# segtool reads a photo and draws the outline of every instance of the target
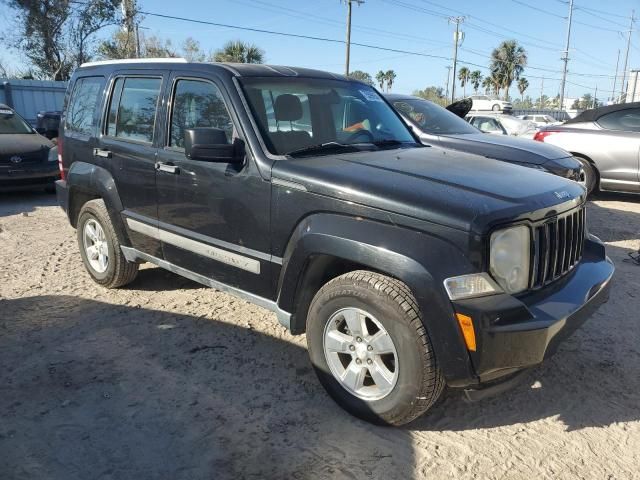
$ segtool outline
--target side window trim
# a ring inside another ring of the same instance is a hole
[[[163,96],[163,85],[165,81],[165,75],[162,74],[158,75],[139,73],[115,72],[111,78],[109,88],[109,97],[104,109],[102,120],[102,127],[100,130],[101,136],[112,141],[117,141],[147,146],[153,146],[156,141],[156,129],[159,118]],[[118,109],[116,115],[116,126],[119,115],[120,105],[126,82],[126,79],[131,78],[153,79],[160,80],[160,86],[158,93],[154,118],[153,135],[151,142],[137,140],[125,137],[121,137],[108,134],[108,119],[111,107],[116,84],[117,78],[123,78],[123,87],[118,96]]]

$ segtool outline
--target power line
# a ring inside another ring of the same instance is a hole
[[[604,21],[609,22],[618,26],[625,28],[625,25],[622,24],[618,22],[605,18],[586,9],[582,7],[575,7],[575,9],[581,11],[586,14],[594,17]]]
[[[546,12],[548,11],[542,9],[538,6],[531,5],[524,2],[520,0],[512,0],[512,2],[536,11],[538,13],[566,20],[566,17],[552,12]]]

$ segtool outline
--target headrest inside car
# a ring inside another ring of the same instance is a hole
[[[292,94],[282,94],[277,97],[275,103],[275,116],[277,121],[295,121],[302,118],[302,107],[300,99],[296,96]]]

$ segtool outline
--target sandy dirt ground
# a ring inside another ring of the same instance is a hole
[[[411,478],[502,479],[640,479],[640,267],[624,261],[627,253],[640,247],[640,198],[612,195],[598,198],[589,205],[590,230],[605,240],[617,268],[611,298],[546,364],[531,371],[523,383],[506,394],[474,404],[466,403],[459,394],[450,394],[427,415],[405,428],[377,428],[349,416],[333,403],[319,385],[307,359],[304,336],[293,337],[280,327],[270,312],[150,266],[145,266],[136,281],[124,289],[108,291],[92,283],[82,266],[73,231],[51,195],[25,193],[0,196],[0,480],[35,479],[86,480],[171,479],[407,479]]]

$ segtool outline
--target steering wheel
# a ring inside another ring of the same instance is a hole
[[[375,139],[374,135],[369,131],[365,129],[361,129],[357,131],[348,136],[344,143],[360,143],[355,141],[359,137],[367,136],[367,142],[369,142],[373,143]]]

